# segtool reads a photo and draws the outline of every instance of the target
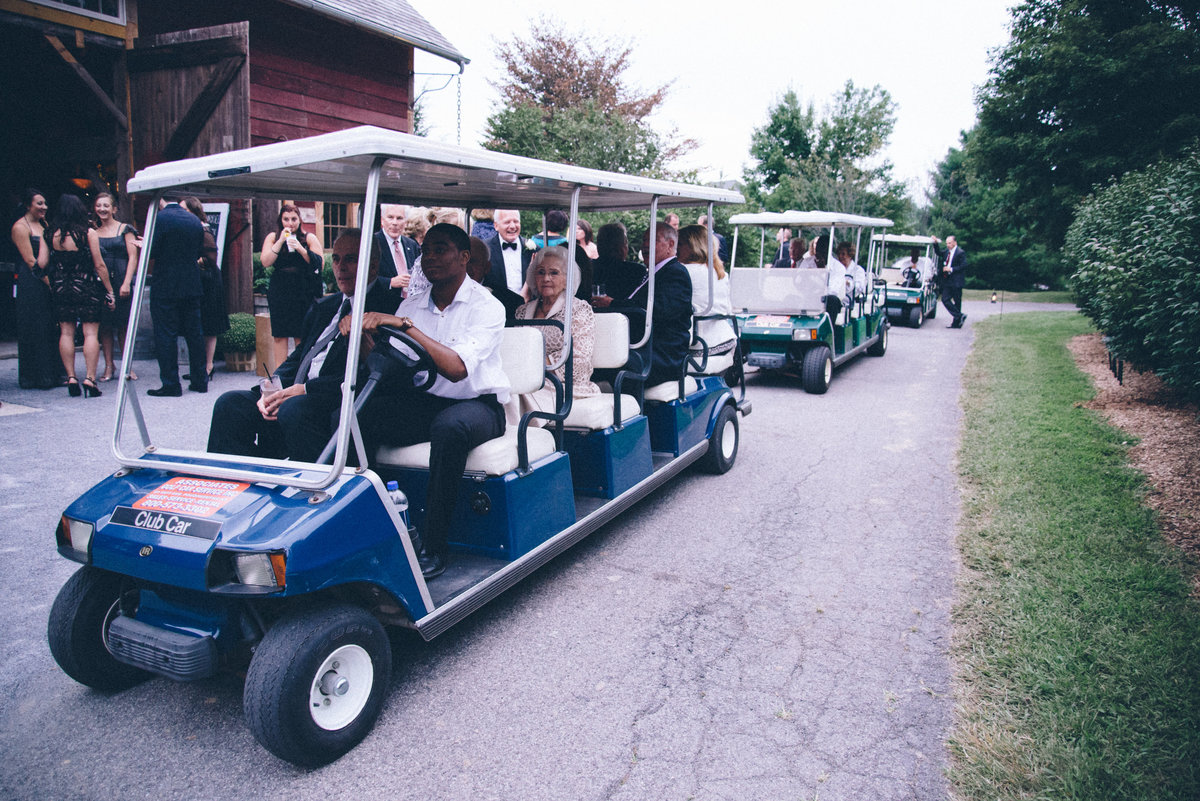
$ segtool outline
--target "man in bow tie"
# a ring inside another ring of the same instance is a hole
[[[315,461],[331,435],[340,408],[348,342],[337,326],[349,312],[356,281],[361,230],[347,228],[333,244],[331,259],[335,280],[340,291],[315,301],[306,314],[302,340],[274,373],[284,389],[264,398],[259,389],[226,391],[214,405],[207,450],[216,453]],[[380,250],[373,246],[369,271],[366,311],[390,311],[395,308],[387,278],[377,278]]]
[[[520,213],[515,210],[495,210],[493,220],[497,235],[487,241],[491,267],[489,272],[482,283],[491,289],[505,289],[527,297],[523,291],[526,271],[531,258],[531,250],[526,247],[526,240],[520,236]]]

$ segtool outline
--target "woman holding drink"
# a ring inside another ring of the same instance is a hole
[[[275,366],[282,364],[288,354],[288,338],[298,340],[302,336],[304,317],[313,300],[323,294],[321,274],[324,264],[322,246],[316,235],[302,231],[299,209],[291,204],[283,204],[279,217],[279,231],[268,233],[261,251],[261,262],[264,268],[273,268],[268,289],[268,300],[271,322]]]

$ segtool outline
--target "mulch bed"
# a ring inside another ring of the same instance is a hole
[[[1113,425],[1135,437],[1139,442],[1128,452],[1131,463],[1148,477],[1151,489],[1146,500],[1157,513],[1163,534],[1186,554],[1193,565],[1200,565],[1200,411],[1195,404],[1186,403],[1154,374],[1133,371],[1125,365],[1123,386],[1109,369],[1108,354],[1098,333],[1076,337],[1068,345],[1080,369],[1090,376],[1097,391],[1095,399],[1083,405],[1104,414]],[[1193,593],[1200,597],[1200,570],[1193,576]]]

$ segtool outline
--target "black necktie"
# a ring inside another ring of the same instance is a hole
[[[517,250],[518,246],[517,242],[502,242],[502,249],[510,249]]]
[[[314,344],[304,356],[297,370],[295,383],[303,383],[307,380],[310,367],[312,362],[328,345],[339,333],[339,325],[340,319],[350,312],[352,300],[350,297],[346,297],[329,325]]]

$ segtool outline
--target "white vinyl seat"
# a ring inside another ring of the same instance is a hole
[[[503,369],[509,380],[511,396],[509,404],[518,404],[517,396],[535,391],[542,387],[544,379],[544,342],[541,332],[533,327],[504,328],[500,351]],[[504,435],[483,443],[469,452],[465,471],[495,476],[502,475],[518,467],[518,430],[516,425],[509,424]],[[383,446],[377,451],[376,460],[379,464],[391,467],[429,469],[430,442],[423,442],[407,446]],[[526,433],[529,451],[528,456],[531,463],[553,453],[556,449],[554,437],[550,431],[530,425]]]
[[[680,399],[678,380],[655,385],[647,388],[644,393],[645,401],[667,402]],[[693,377],[689,376],[684,379],[685,394],[690,394],[698,390],[698,383]]]
[[[624,366],[628,360],[630,343],[628,317],[618,313],[595,314],[595,339],[592,356],[593,369],[618,369]],[[566,428],[581,430],[601,430],[614,425],[614,394],[602,393],[597,396],[573,399],[572,407],[564,422]],[[622,394],[620,403],[622,422],[626,422],[640,414],[640,407],[635,397]]]

